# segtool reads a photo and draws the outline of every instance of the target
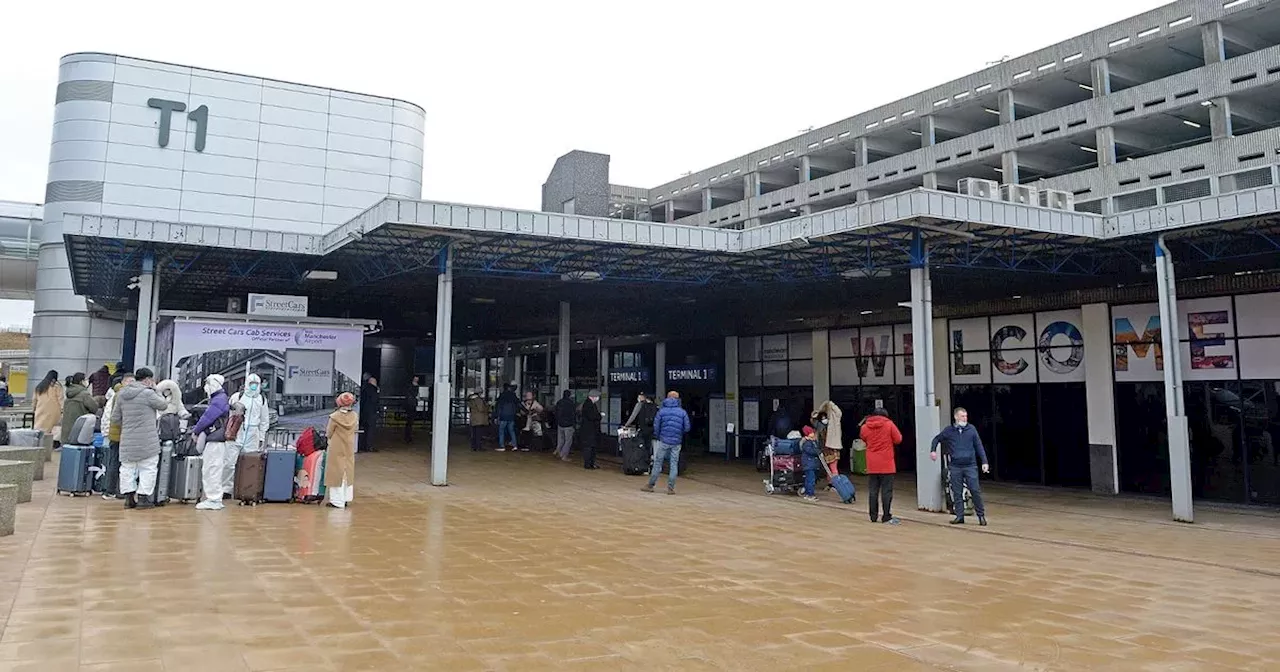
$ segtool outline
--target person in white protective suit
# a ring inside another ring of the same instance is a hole
[[[224,467],[229,449],[234,450],[234,444],[224,441],[227,422],[230,412],[230,404],[224,388],[225,378],[217,373],[207,377],[203,389],[209,397],[208,407],[190,431],[194,435],[205,434],[205,445],[203,454],[202,481],[205,499],[196,505],[197,510],[220,510],[224,508],[223,502]]]
[[[229,498],[233,491],[236,464],[240,455],[244,453],[261,452],[264,448],[270,421],[269,407],[261,389],[261,378],[256,374],[250,374],[247,378],[244,391],[232,395],[230,402],[232,406],[238,403],[244,407],[244,420],[233,443],[228,443],[223,473],[223,483],[224,499]]]

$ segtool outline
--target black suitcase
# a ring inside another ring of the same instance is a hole
[[[624,474],[631,475],[639,475],[648,474],[652,460],[651,450],[642,437],[637,436],[619,439],[622,456],[622,469]]]
[[[96,475],[93,488],[94,492],[113,497],[119,494],[119,476],[120,464],[118,448],[118,444],[114,445],[105,440],[102,446],[95,448],[95,457]]]

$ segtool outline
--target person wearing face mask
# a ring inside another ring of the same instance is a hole
[[[938,447],[941,442],[949,458],[948,478],[955,510],[955,517],[950,524],[964,524],[965,511],[963,493],[967,486],[973,500],[974,510],[981,526],[986,526],[985,510],[978,476],[979,464],[983,474],[990,471],[986,453],[976,428],[967,423],[967,410],[961,407],[954,411],[954,423],[944,429],[931,441],[930,460],[938,460]]]
[[[209,405],[191,431],[193,435],[206,434],[203,456],[202,479],[205,499],[196,505],[197,510],[220,510],[224,508],[222,501],[224,489],[224,466],[228,460],[227,456],[228,450],[234,450],[234,444],[225,441],[225,433],[227,421],[230,411],[230,404],[224,388],[225,378],[218,374],[212,374],[206,378],[204,389],[209,398]]]
[[[240,454],[250,452],[261,452],[264,447],[266,434],[270,424],[269,408],[262,392],[260,375],[250,374],[247,378],[243,393],[238,392],[229,399],[230,405],[241,404],[245,410],[243,423],[234,441],[228,444],[223,470],[223,499],[229,499],[234,488],[235,469]]]

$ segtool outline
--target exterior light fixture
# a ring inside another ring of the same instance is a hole
[[[338,271],[328,270],[312,269],[314,270],[307,271],[304,277],[308,280],[323,281],[336,281],[338,278]]]

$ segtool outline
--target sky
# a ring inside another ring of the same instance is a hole
[[[1155,0],[984,0],[970,3],[794,0],[760,5],[723,0],[619,2],[548,0],[537,2],[386,2],[332,3],[229,0],[217,3],[58,0],[7,4],[0,47],[0,200],[38,202],[43,197],[59,57],[76,51],[101,51],[405,99],[427,109],[423,199],[534,209],[540,206],[540,187],[557,157],[575,148],[611,154],[611,182],[648,188],[835,121],[971,73],[1003,57],[1017,56],[1165,4]],[[13,321],[0,305],[0,324]]]

